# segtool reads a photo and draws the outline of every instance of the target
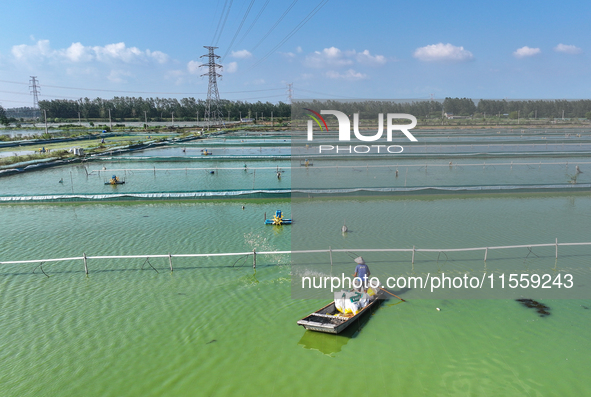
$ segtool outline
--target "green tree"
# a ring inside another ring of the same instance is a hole
[[[3,126],[8,126],[9,124],[9,122],[6,116],[6,114],[4,109],[0,104],[0,124],[5,125]]]

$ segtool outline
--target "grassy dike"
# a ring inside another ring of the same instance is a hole
[[[34,162],[58,160],[73,160],[79,157],[67,151],[73,147],[80,147],[84,149],[86,156],[90,156],[108,152],[116,148],[119,153],[126,151],[138,150],[140,148],[164,143],[168,141],[183,139],[191,140],[205,138],[213,134],[221,134],[243,130],[249,131],[288,130],[288,126],[274,126],[263,124],[240,126],[218,130],[214,129],[207,131],[197,131],[194,127],[180,128],[170,131],[165,130],[159,131],[152,130],[148,131],[124,131],[132,133],[106,137],[104,139],[99,135],[88,135],[88,139],[69,140],[51,143],[51,139],[40,142],[35,139],[31,140],[19,141],[18,145],[0,148],[0,152],[14,152],[13,156],[0,157],[0,167],[5,168],[12,165],[17,166],[21,165],[25,166],[30,162]],[[28,151],[32,150],[36,152],[31,154],[19,154],[16,152]],[[40,152],[41,148],[45,148],[45,152]]]

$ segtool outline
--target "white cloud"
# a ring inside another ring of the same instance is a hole
[[[252,55],[248,50],[244,49],[244,50],[237,51],[233,51],[231,52],[231,56],[235,58],[242,59],[250,58]]]
[[[49,40],[40,40],[35,44],[31,45],[23,44],[13,46],[11,51],[15,60],[19,62],[41,62],[49,60],[52,61],[77,63],[92,62],[97,62],[110,63],[114,62],[131,63],[156,61],[161,64],[168,62],[168,55],[160,51],[141,50],[136,47],[127,47],[124,42],[109,44],[102,46],[85,46],[79,42],[73,43],[67,48],[55,50],[51,48]]]
[[[124,62],[125,63],[131,63],[136,61],[143,55],[141,50],[136,47],[126,47],[125,43],[121,42],[119,43],[109,44],[103,47],[99,46],[92,47],[92,49],[95,53],[97,60],[103,62],[107,62],[115,60]]]
[[[185,77],[187,73],[186,71],[177,69],[175,70],[171,70],[167,71],[164,75],[165,80],[173,80],[175,85],[178,86],[187,84],[185,80]]]
[[[202,62],[190,60],[187,65],[187,69],[190,74],[198,74],[203,71],[199,67],[203,64],[201,63]]]
[[[28,45],[24,44],[18,45],[12,47],[11,52],[14,58],[18,61],[23,61],[27,62],[31,61],[40,60],[45,58],[50,57],[55,54],[55,51],[51,50],[49,40],[40,40],[34,45]]]
[[[559,52],[570,54],[578,54],[582,52],[582,49],[573,45],[566,45],[561,43],[557,45],[554,49],[554,51]]]
[[[462,46],[455,46],[449,43],[445,44],[439,42],[438,44],[428,45],[427,46],[418,48],[414,51],[413,56],[419,60],[427,62],[440,61],[463,62],[474,60],[473,54]]]
[[[384,65],[386,62],[386,58],[382,55],[378,55],[372,56],[369,51],[370,50],[364,50],[364,51],[356,54],[355,56],[356,60],[360,63],[368,64],[378,66]]]
[[[341,73],[334,71],[330,71],[326,72],[326,76],[329,78],[334,79],[342,79],[350,81],[361,80],[366,79],[369,77],[367,75],[359,72],[356,72],[352,69],[348,69],[345,73]]]
[[[169,59],[168,55],[160,51],[154,51],[146,50],[147,55],[155,60],[159,63],[162,64],[167,63]]]
[[[313,68],[335,68],[351,66],[356,63],[374,66],[382,66],[387,62],[386,57],[382,55],[372,55],[368,49],[358,53],[356,50],[350,50],[342,51],[334,46],[332,47],[323,49],[322,51],[316,51],[307,55],[304,61],[304,65]]]
[[[353,60],[347,58],[343,52],[339,49],[333,46],[333,47],[323,49],[322,51],[316,51],[306,56],[304,63],[306,66],[315,68],[334,67],[340,67],[349,65],[353,64]]]
[[[520,48],[513,52],[513,55],[517,58],[522,58],[529,57],[537,55],[541,53],[541,50],[538,48],[531,48],[527,46],[523,46],[525,47]]]
[[[120,70],[112,70],[108,76],[107,77],[108,80],[115,83],[121,83],[126,82],[128,81],[123,78],[126,77],[130,77],[133,75],[129,72]]]
[[[92,56],[91,52],[88,47],[83,46],[80,42],[76,42],[78,43],[73,43],[70,47],[65,50],[63,54],[66,58],[73,62],[86,62],[92,60]]]
[[[79,77],[81,76],[85,78],[89,76],[95,76],[100,73],[99,72],[95,67],[89,66],[87,67],[69,67],[65,69],[67,75],[75,77]]]
[[[237,62],[230,62],[224,67],[224,71],[228,73],[234,73],[238,70],[238,66]]]
[[[302,47],[300,46],[299,45],[296,49],[297,54],[298,53],[302,53],[303,51]]]

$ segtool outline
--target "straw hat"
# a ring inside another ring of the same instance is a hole
[[[360,256],[354,259],[354,261],[355,263],[360,264],[365,264],[364,259]]]

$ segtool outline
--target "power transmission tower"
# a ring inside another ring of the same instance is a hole
[[[208,123],[208,129],[213,123],[218,125],[223,123],[222,118],[222,113],[220,107],[220,100],[217,85],[217,77],[221,77],[221,74],[217,73],[217,68],[222,68],[222,65],[216,63],[216,59],[221,58],[213,52],[218,47],[208,46],[203,47],[209,50],[207,55],[202,55],[201,58],[208,57],[208,62],[204,64],[200,65],[200,67],[208,67],[208,72],[201,75],[202,76],[209,76],[209,81],[207,99],[207,104],[205,110],[205,118]]]
[[[289,103],[291,104],[292,103],[293,89],[293,83],[288,83],[287,86],[288,86],[287,90]]]
[[[30,86],[31,92],[33,95],[34,102],[34,106],[33,106],[35,110],[39,110],[38,102],[38,98],[39,88],[37,78],[36,76],[30,76]]]

